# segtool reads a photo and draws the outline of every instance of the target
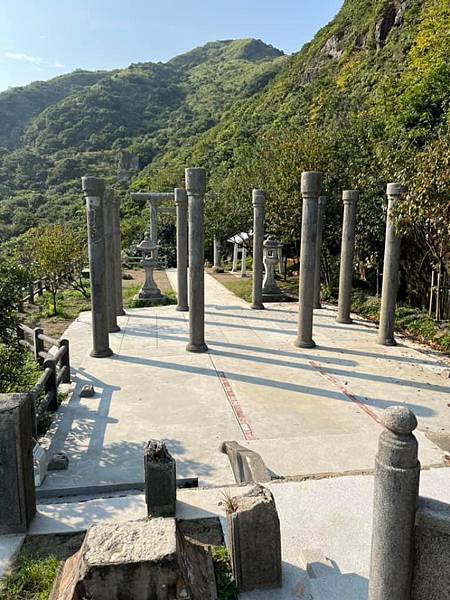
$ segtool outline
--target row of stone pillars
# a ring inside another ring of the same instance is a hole
[[[320,308],[320,262],[322,243],[322,235],[324,211],[327,199],[320,195],[322,176],[321,172],[303,172],[301,180],[301,192],[303,201],[300,262],[298,331],[295,345],[301,348],[315,348],[313,337],[313,308]],[[405,191],[399,183],[389,183],[387,187],[388,205],[383,275],[382,297],[378,343],[384,345],[395,345],[394,332],[394,323],[399,273],[400,249],[400,238],[397,233],[393,217],[395,203]],[[356,211],[360,193],[355,190],[344,190],[343,195],[343,203],[344,207],[339,282],[339,293],[337,323],[352,323],[350,316],[351,308]]]

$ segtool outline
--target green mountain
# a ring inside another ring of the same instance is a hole
[[[165,63],[140,63],[121,70],[91,73],[78,71],[46,82],[38,82],[0,94],[0,233],[4,239],[19,234],[40,219],[77,218],[83,210],[80,194],[80,177],[87,172],[109,178],[113,184],[116,180],[118,155],[123,149],[138,158],[141,168],[164,153],[194,143],[198,136],[217,124],[222,114],[233,106],[237,100],[254,95],[264,88],[280,69],[286,59],[282,52],[255,39],[212,42]]]

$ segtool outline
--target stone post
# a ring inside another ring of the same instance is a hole
[[[176,508],[176,463],[163,442],[156,440],[150,440],[146,445],[144,449],[145,496],[147,508],[147,515],[150,517],[162,517],[175,516]]]
[[[120,331],[117,321],[117,308],[116,303],[117,299],[116,280],[115,255],[114,228],[113,222],[114,218],[114,202],[112,190],[107,188],[104,194],[104,216],[105,238],[106,293],[108,316],[108,330],[110,333]]]
[[[265,211],[266,193],[262,190],[258,189],[254,189],[252,193],[253,215],[253,264],[252,287],[252,300],[251,309],[260,310],[264,309],[262,298],[263,266],[263,253],[264,233]]]
[[[241,260],[241,277],[246,279],[247,275],[247,249],[244,245],[242,249]]]
[[[316,248],[317,232],[318,202],[323,174],[319,172],[303,172],[301,178],[301,191],[303,200],[301,241],[299,288],[298,333],[295,345],[301,348],[312,348],[316,345],[312,337],[314,292]]]
[[[321,261],[322,251],[323,229],[323,225],[327,200],[327,196],[320,196],[318,203],[317,233],[316,250],[315,274],[314,285],[314,309],[321,309],[320,286],[321,288]]]
[[[380,345],[393,346],[397,344],[394,338],[394,330],[395,312],[399,274],[401,239],[396,232],[396,228],[393,217],[393,211],[396,203],[400,196],[405,193],[405,189],[400,183],[389,183],[387,186],[388,208],[387,213],[385,245],[382,287],[382,293],[378,342]]]
[[[353,323],[350,317],[351,307],[353,270],[354,244],[356,221],[356,210],[359,197],[359,192],[355,190],[347,190],[343,192],[343,202],[344,206],[342,236],[340,263],[339,291],[337,323]]]
[[[117,316],[125,315],[123,304],[122,277],[122,265],[121,242],[120,219],[120,199],[117,193],[113,191],[112,194],[112,204],[113,218],[112,222],[113,228],[113,242],[115,282],[116,292],[116,312]]]
[[[92,320],[93,348],[90,355],[98,358],[111,356],[112,352],[109,345],[107,301],[106,278],[104,220],[104,194],[105,188],[103,180],[95,177],[85,176],[82,180],[82,187],[86,200],[88,235],[89,263],[91,290]]]
[[[235,241],[233,249],[233,261],[232,268],[231,272],[233,273],[237,271],[238,259],[238,255],[239,247],[237,243]]]
[[[187,351],[200,353],[208,350],[204,337],[204,197],[206,189],[206,171],[202,168],[186,168],[185,174],[189,211],[189,343],[186,347]]]
[[[420,469],[417,440],[412,433],[417,426],[417,420],[413,412],[403,406],[395,406],[385,410],[382,417],[382,422],[386,429],[380,434],[378,452],[375,463],[374,498],[373,524],[369,588],[369,600],[410,600],[412,569],[412,560],[414,544],[414,526],[419,487]]]
[[[216,269],[220,269],[221,265],[221,247],[220,238],[216,235],[214,235],[213,242],[213,268]]]
[[[33,462],[34,403],[31,394],[0,394],[0,534],[25,533],[36,511],[36,504]]]
[[[188,202],[185,188],[175,188],[174,192],[176,205],[176,217],[177,221],[176,225],[177,237],[177,285],[178,291],[177,295],[178,301],[176,310],[185,312],[189,310],[188,303],[188,284],[187,280],[188,268]]]

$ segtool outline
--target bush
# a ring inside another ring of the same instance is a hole
[[[26,392],[32,389],[41,374],[39,367],[30,352],[16,345],[12,345],[8,346],[4,343],[0,343],[0,393]]]

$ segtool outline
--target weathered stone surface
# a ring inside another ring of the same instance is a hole
[[[164,443],[157,440],[150,440],[146,445],[144,451],[145,493],[148,516],[157,517],[175,515],[176,507],[176,465],[175,461],[168,451]]]
[[[191,600],[204,600],[206,599],[217,600],[217,592],[214,567],[211,555],[207,546],[198,542],[193,535],[185,536],[178,527],[177,534],[177,541],[179,552],[179,557],[185,580],[189,582]]]
[[[397,12],[394,4],[390,3],[385,8],[382,17],[377,21],[375,29],[375,40],[379,50],[384,44],[388,36],[396,21]]]
[[[84,385],[81,390],[80,393],[80,397],[93,397],[95,394],[95,390],[93,386],[91,385]]]
[[[239,592],[249,591],[264,588],[281,587],[281,541],[279,520],[274,499],[270,491],[258,485],[243,496],[233,497],[231,501],[233,512],[229,512],[227,516],[231,548],[233,570]]]
[[[36,511],[36,505],[33,460],[33,401],[30,394],[0,394],[0,534],[22,533],[26,531]]]
[[[64,470],[68,468],[69,464],[69,459],[67,455],[63,452],[58,452],[53,454],[48,464],[47,468],[49,471],[56,470]]]
[[[419,498],[415,526],[415,546],[411,600],[442,600],[450,597],[450,505],[428,498]]]
[[[205,517],[207,518],[195,519],[189,519],[177,521],[177,526],[184,537],[197,544],[202,545],[208,549],[224,545],[224,538],[222,528],[219,517]]]
[[[338,35],[334,34],[334,35],[330,37],[322,48],[321,52],[329,57],[334,60],[338,60],[341,56],[343,52],[342,48],[340,48],[339,44],[340,40]]]
[[[222,450],[228,457],[237,483],[263,483],[271,480],[271,475],[259,454],[241,445],[235,441],[225,441],[222,446]]]
[[[415,414],[405,406],[392,406],[385,410],[382,415],[382,423],[387,429],[395,433],[404,435],[411,434],[417,427],[418,423]]]

